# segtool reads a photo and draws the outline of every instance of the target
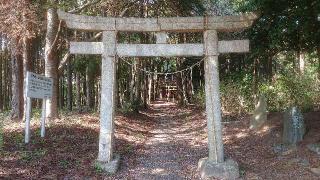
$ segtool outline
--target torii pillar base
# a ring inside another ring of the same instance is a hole
[[[110,174],[115,174],[117,171],[119,167],[120,161],[120,155],[116,154],[115,153],[113,161],[108,162],[96,161],[96,165],[98,165],[98,167],[102,168],[103,171]]]
[[[231,159],[227,159],[226,161],[221,163],[213,162],[209,161],[208,158],[202,158],[204,159],[200,159],[198,165],[198,170],[200,173],[202,179],[205,179],[213,177],[214,178],[228,180],[235,180],[235,179],[239,178],[239,168],[237,162]]]

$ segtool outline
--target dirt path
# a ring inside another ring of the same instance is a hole
[[[173,104],[157,102],[148,109],[137,113],[118,113],[115,122],[115,152],[121,155],[120,167],[118,172],[113,175],[105,173],[95,166],[95,161],[97,156],[99,133],[99,114],[73,114],[63,115],[61,119],[54,122],[47,129],[47,134],[45,139],[40,137],[39,124],[38,118],[31,122],[32,132],[32,140],[30,144],[24,145],[24,132],[23,123],[9,121],[4,127],[4,145],[3,152],[0,152],[0,179],[99,179],[116,180],[131,179],[135,180],[172,179],[200,179],[197,170],[197,164],[200,158],[208,156],[205,114],[203,110],[193,107],[180,108]],[[281,126],[282,116],[280,112],[268,115],[268,124],[258,132],[249,131],[250,116],[237,117],[235,122],[223,123],[223,135],[225,155],[237,161],[239,165],[242,179],[306,179],[315,180],[320,178],[311,172],[309,168],[316,168],[320,166],[320,156],[308,150],[307,145],[311,143],[320,143],[320,137],[319,132],[320,128],[320,112],[313,112],[304,115],[308,131],[303,142],[299,143],[296,151],[281,155],[274,153],[273,147],[281,143],[282,125]]]
[[[149,132],[152,134],[145,142],[145,144],[142,149],[143,154],[140,154],[137,158],[137,163],[135,169],[134,179],[185,179],[186,176],[182,172],[186,170],[188,164],[193,166],[191,170],[195,171],[197,161],[192,162],[192,159],[198,159],[189,157],[197,154],[192,154],[192,148],[185,145],[194,137],[188,135],[185,131],[191,129],[181,117],[188,115],[189,111],[179,111],[175,104],[162,104],[159,102],[151,106],[152,113],[147,115],[153,118],[155,124],[154,128]],[[182,147],[181,144],[185,144]]]
[[[173,134],[177,131],[170,128],[174,126],[174,119],[166,115],[164,111],[168,109],[167,107],[162,107],[155,105],[153,107],[155,111],[159,111],[158,115],[153,119],[157,124],[153,130],[151,130],[152,136],[146,142],[144,147],[145,153],[137,159],[138,163],[136,169],[138,173],[135,176],[135,178],[140,179],[151,179],[149,178],[158,179],[179,179],[183,178],[179,176],[179,171],[181,171],[181,167],[177,161],[178,156],[175,152],[174,141],[177,137]]]

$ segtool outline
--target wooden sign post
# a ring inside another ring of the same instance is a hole
[[[32,105],[31,98],[42,99],[43,99],[42,111],[41,126],[41,137],[45,137],[45,130],[46,110],[46,101],[47,99],[52,97],[52,92],[53,80],[50,78],[30,72],[27,72],[26,83],[26,92],[27,102],[25,120],[25,143],[29,143],[30,139],[30,122],[32,109]]]

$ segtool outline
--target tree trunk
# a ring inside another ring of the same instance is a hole
[[[3,83],[2,84],[3,78],[2,79],[3,70],[3,65],[2,67],[3,63],[4,55],[2,52],[0,55],[0,112],[4,111],[3,110],[3,104],[4,106],[3,99],[3,93],[4,95],[3,91],[3,87],[2,89]],[[3,40],[1,39],[0,39],[1,41]]]
[[[83,96],[81,96],[81,99],[82,105],[83,103],[85,107],[87,104],[87,86],[86,79],[81,79],[82,88],[82,92],[81,92]],[[86,78],[86,75],[84,75],[84,78]]]
[[[3,80],[2,76],[3,72],[3,62],[5,61],[3,61],[5,57],[4,58],[5,54],[4,53],[0,53],[0,112],[4,111],[3,110],[3,104],[4,106],[3,97],[4,94],[3,91],[4,88],[2,87],[3,85]],[[0,51],[2,52],[4,51],[3,44],[2,45],[3,40],[2,37],[3,39],[1,32],[0,34]]]
[[[136,109],[134,110],[138,111],[139,106],[141,105],[142,100],[141,91],[142,93],[141,88],[142,80],[141,82],[142,76],[142,75],[141,71],[137,71],[136,74],[136,79],[135,84],[136,82],[135,88],[136,86],[136,91],[135,95],[136,93],[135,102],[136,106],[135,107]],[[138,59],[136,65],[138,67],[137,69],[141,68],[141,61],[142,60]]]
[[[317,49],[318,61],[318,70],[317,68],[318,76],[318,80],[320,80],[320,48]]]
[[[157,75],[155,74],[153,75],[152,76],[152,94],[151,92],[152,96],[152,101],[156,101],[157,97],[157,82],[158,84],[157,79]],[[156,73],[157,70],[157,68],[155,65],[153,69]]]
[[[76,100],[77,110],[80,111],[81,111],[81,85],[80,74],[78,71],[76,74]]]
[[[133,103],[135,99],[135,86],[136,82],[135,84],[136,74],[137,74],[136,71],[136,60],[133,61],[133,66],[131,66],[131,72],[130,76],[131,74],[130,78],[131,76],[130,83],[130,102]]]
[[[147,104],[151,104],[152,96],[152,91],[153,83],[152,85],[153,81],[152,75],[149,74],[147,77],[148,77],[148,100]]]
[[[271,82],[272,81],[273,71],[272,64],[273,56],[269,56],[267,62],[267,73],[268,81]]]
[[[64,107],[64,76],[63,78],[64,74],[63,76],[59,78],[59,83],[57,84],[60,84],[59,91],[58,90],[59,98],[59,105],[60,109],[63,109]]]
[[[136,71],[135,82],[135,99],[134,101],[138,104],[136,105],[140,105],[141,101],[141,73],[138,68],[141,68],[141,62],[138,58],[137,60],[136,67],[137,67]]]
[[[55,40],[58,30],[58,18],[56,6],[58,1],[56,0],[49,0],[49,2],[53,5],[48,9],[47,14],[47,30],[46,34],[45,55],[45,74],[47,77],[51,77],[53,80],[53,85],[52,98],[48,101],[46,106],[47,108],[46,113],[47,111],[47,117],[51,119],[59,118],[58,117],[58,80],[58,58],[56,50]]]
[[[91,78],[90,89],[91,90],[90,93],[91,102],[90,105],[91,109],[95,109],[94,108],[95,103],[94,105],[95,101],[95,80],[92,74],[91,73],[91,77],[89,78]]]
[[[299,53],[299,70],[300,74],[304,74],[305,66],[305,53],[301,51]]]
[[[182,82],[182,89],[183,97],[183,101],[182,105],[186,105],[188,104],[187,89],[187,84],[188,80],[187,82],[187,77],[184,73],[183,71],[182,73],[179,74],[181,74]]]
[[[255,98],[257,97],[258,89],[258,71],[257,66],[258,68],[259,59],[254,58],[256,59],[254,59],[253,79],[254,86],[253,89],[253,93]]]
[[[32,56],[31,50],[32,46],[32,40],[26,37],[24,37],[23,40],[23,48],[22,52],[23,60],[23,93],[23,101],[22,103],[24,104],[23,109],[23,117],[25,116],[25,112],[27,108],[27,104],[26,89],[26,81],[25,81],[27,76],[27,72],[30,71],[31,71],[31,66],[32,66],[31,62]]]
[[[183,86],[183,82],[181,73],[176,74],[177,78],[176,77],[177,81],[177,97],[179,105],[185,105],[184,102]],[[177,70],[181,70],[182,62],[181,64],[181,59],[179,58],[177,58],[177,63],[176,61],[177,66]]]
[[[86,105],[88,110],[91,110],[92,104],[92,84],[91,80],[92,81],[90,72],[89,67],[90,66],[87,66],[86,71]]]
[[[3,88],[4,86],[3,92],[3,96],[4,108],[6,111],[9,107],[10,98],[8,98],[13,96],[10,94],[11,84],[9,80],[10,68],[10,64],[8,62],[8,54],[6,49],[5,48],[4,55],[4,60],[3,62],[4,72],[3,76],[4,75],[3,79],[4,83]]]
[[[297,67],[297,72],[301,74],[304,74],[305,58],[305,53],[303,51],[299,50],[298,52],[297,50],[297,59],[296,57],[297,61],[297,65],[299,65],[295,67]]]
[[[190,76],[190,84],[191,88],[190,86],[191,92],[191,96],[192,98],[195,94],[193,80],[193,69],[191,69]]]
[[[96,84],[96,108],[99,113],[100,110],[101,98],[100,94],[101,94],[100,90],[101,92],[101,79],[99,78]]]
[[[142,91],[143,95],[143,107],[146,108],[147,108],[148,102],[148,77],[146,72],[143,72],[143,93]],[[144,64],[143,62],[144,69],[147,70],[148,63],[146,61]]]
[[[67,65],[67,92],[68,90],[67,95],[67,107],[68,111],[72,111],[72,94],[73,96],[72,91],[72,68],[70,60],[69,61]]]
[[[123,106],[123,84],[121,80],[120,79],[117,87],[117,99],[116,103],[117,101],[117,106],[115,107],[120,108],[124,107]],[[117,73],[117,77],[119,77],[118,75],[120,68],[119,70],[119,65],[118,63]]]
[[[12,92],[11,111],[11,118],[14,120],[22,120],[23,116],[23,66],[22,59],[21,55],[17,54],[15,48],[13,48],[11,57],[12,75]]]

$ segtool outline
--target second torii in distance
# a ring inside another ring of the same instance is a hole
[[[249,51],[249,40],[221,41],[218,40],[218,32],[229,32],[236,31],[250,27],[258,15],[252,13],[236,16],[194,17],[145,18],[125,18],[103,17],[95,17],[69,14],[59,10],[59,16],[61,20],[64,20],[69,28],[73,29],[89,31],[103,31],[102,42],[70,42],[70,53],[75,54],[102,54],[102,75],[100,121],[100,129],[98,161],[105,171],[112,173],[116,172],[119,162],[119,156],[113,155],[114,117],[114,98],[116,78],[115,76],[117,56],[126,57],[138,57],[147,56],[152,57],[201,56],[205,56],[205,72],[206,106],[208,135],[209,157],[199,160],[199,169],[202,177],[228,178],[233,179],[239,177],[239,169],[236,161],[224,158],[221,121],[221,109],[219,87],[219,67],[218,56],[222,53],[243,53]],[[118,31],[133,32],[155,32],[157,35],[157,44],[118,44],[116,39]],[[167,32],[203,32],[204,44],[167,44]]]

